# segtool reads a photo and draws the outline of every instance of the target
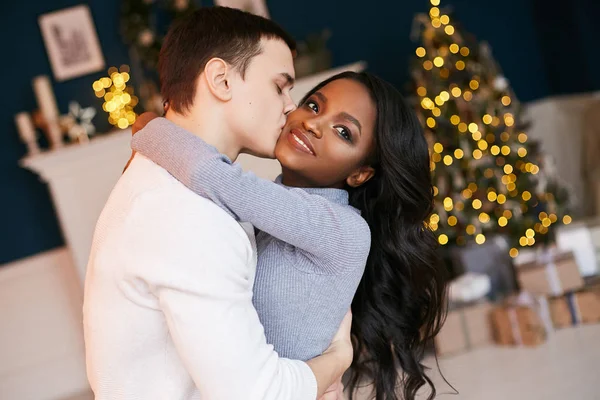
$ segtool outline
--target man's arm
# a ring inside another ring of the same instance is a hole
[[[266,341],[263,328],[251,303],[252,295],[247,262],[251,249],[245,234],[238,224],[213,205],[192,195],[175,198],[172,194],[160,191],[145,195],[137,200],[135,216],[140,233],[128,246],[128,250],[142,255],[143,262],[133,267],[133,277],[146,280],[158,300],[175,346],[186,368],[199,390],[202,398],[215,399],[283,400],[288,399],[313,400],[322,394],[348,367],[348,347],[338,341],[328,353],[307,363],[280,358]],[[206,207],[197,207],[200,200],[208,203]]]

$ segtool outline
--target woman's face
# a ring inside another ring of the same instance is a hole
[[[374,146],[374,130],[376,118],[376,108],[367,89],[361,83],[348,79],[339,79],[329,83],[312,95],[294,111],[289,115],[285,126],[275,148],[275,154],[283,168],[283,183],[290,186],[307,187],[332,187],[341,188],[347,183],[354,187],[363,183],[373,175],[373,169],[364,165]]]

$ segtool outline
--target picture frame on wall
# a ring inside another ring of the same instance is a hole
[[[91,13],[87,5],[76,6],[41,15],[38,20],[45,45],[49,58],[54,77],[58,81],[63,81],[103,70],[105,63]]]
[[[253,14],[261,16],[266,18],[270,18],[269,15],[265,0],[215,0],[215,5],[227,7],[240,9],[244,11],[247,11]]]

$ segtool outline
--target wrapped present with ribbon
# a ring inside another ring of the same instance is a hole
[[[559,297],[556,297],[550,300],[550,311],[552,320],[556,328],[561,328],[581,324],[595,323],[600,322],[600,285],[593,285],[576,292],[571,292]]]
[[[493,306],[485,299],[491,289],[490,277],[484,274],[472,273],[467,273],[452,281],[449,285],[449,311],[443,327],[435,339],[436,352],[441,356],[453,354],[484,345],[492,342],[490,323],[490,312]]]
[[[572,252],[558,253],[555,251],[546,250],[536,254],[535,259],[529,262],[517,265],[517,274],[519,283],[521,290],[538,295],[558,296],[568,292],[580,289],[584,284],[577,262]]]
[[[550,314],[549,306],[546,296],[540,296],[536,297],[526,292],[522,292],[519,296],[510,298],[502,305],[495,308],[491,314],[493,336],[496,343],[501,345],[536,346],[544,342],[549,334],[553,332],[553,326]]]
[[[490,313],[493,307],[489,302],[483,300],[478,302],[465,305],[455,306],[449,311],[445,322],[441,330],[435,338],[434,342],[436,351],[439,356],[444,356],[458,353],[493,343],[490,322]]]

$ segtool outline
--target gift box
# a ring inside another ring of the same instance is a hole
[[[489,302],[484,301],[472,304],[457,306],[449,311],[445,322],[440,331],[434,340],[436,352],[440,356],[454,354],[492,343],[492,336],[490,324],[490,313],[493,307]]]
[[[596,273],[600,273],[600,224],[596,224],[589,227],[592,241],[592,244],[594,248],[594,252],[596,256]]]
[[[492,310],[491,314],[493,337],[495,342],[500,345],[513,345],[536,346],[544,342],[553,329],[548,303],[546,298],[542,296],[534,298],[531,294],[523,293],[516,298],[509,299],[502,305],[498,306]]]
[[[598,261],[596,255],[598,243],[594,246],[595,234],[591,228],[595,225],[595,221],[582,221],[568,225],[559,226],[556,230],[556,245],[563,251],[572,251],[576,259],[582,276],[590,276],[600,273],[598,266]]]
[[[512,294],[517,291],[517,283],[512,261],[509,252],[508,240],[502,236],[494,236],[487,239],[483,245],[473,244],[455,247],[450,250],[455,275],[467,274],[465,273],[484,274],[489,277],[491,286],[489,296],[490,300],[495,301],[502,299]]]
[[[600,322],[600,285],[594,285],[575,292],[568,293],[562,296],[554,298],[550,300],[550,311],[552,320],[555,327],[559,328],[586,323],[593,323]]]
[[[535,294],[542,295],[551,295],[556,296],[579,289],[583,286],[584,282],[579,270],[578,264],[572,252],[560,253],[554,254],[550,252],[546,252],[537,256],[535,260],[522,264],[517,267],[517,276],[521,290]]]
[[[491,287],[491,281],[489,276],[484,274],[470,273],[466,273],[453,280],[449,285],[449,296],[450,304],[467,304],[479,301],[485,298],[490,293]]]

